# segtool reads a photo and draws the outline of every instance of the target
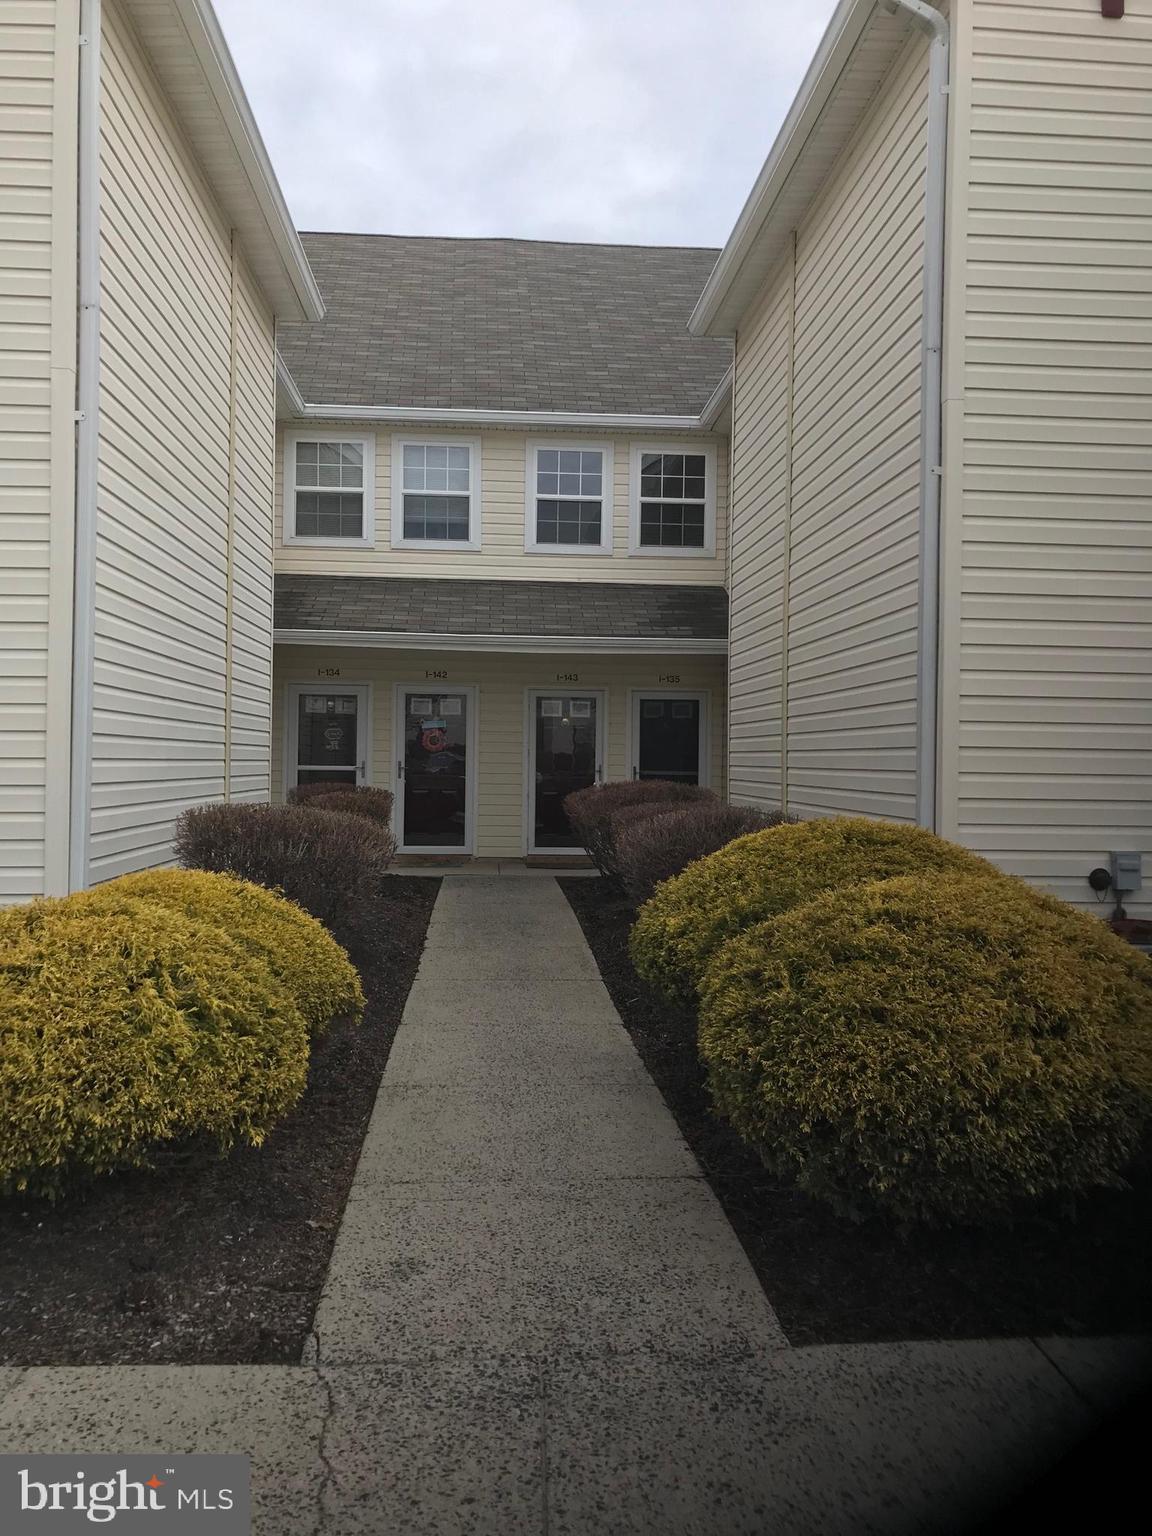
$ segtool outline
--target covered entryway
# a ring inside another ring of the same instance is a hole
[[[277,577],[274,725],[282,774],[274,794],[317,773],[390,788],[395,794],[394,826],[401,852],[419,859],[549,859],[566,862],[579,853],[562,808],[567,793],[598,781],[658,776],[723,786],[725,767],[721,734],[708,728],[725,711],[725,596],[722,589],[599,583],[504,582],[298,575]]]

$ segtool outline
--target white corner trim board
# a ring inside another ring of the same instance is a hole
[[[427,633],[276,629],[272,635],[276,644],[324,648],[338,646],[380,649],[440,650],[531,654],[536,653],[562,653],[688,655],[723,655],[727,653],[727,640],[723,638],[604,637],[500,635],[492,634],[431,634]]]
[[[72,720],[70,773],[69,886],[79,890],[88,886],[91,803],[92,740],[95,636],[94,627],[99,425],[100,322],[100,120],[101,0],[82,0],[79,80],[77,410],[73,622]]]
[[[887,0],[892,7],[907,11],[930,35],[924,229],[924,289],[921,384],[921,436],[918,617],[916,797],[918,824],[933,831],[937,829],[938,727],[939,702],[940,532],[943,467],[943,350],[945,294],[946,176],[949,123],[950,31],[947,21],[934,7],[919,0]]]

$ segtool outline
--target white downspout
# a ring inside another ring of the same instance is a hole
[[[922,0],[887,0],[890,10],[903,9],[930,33],[924,246],[924,298],[922,360],[921,485],[919,539],[917,713],[917,819],[920,825],[935,831],[937,822],[938,693],[940,589],[940,528],[943,464],[942,421],[945,276],[946,181],[949,109],[950,29],[944,15]]]
[[[89,882],[94,665],[94,625],[99,416],[100,329],[100,116],[101,0],[82,0],[80,20],[78,179],[78,318],[75,555],[69,873],[70,889],[83,889]]]

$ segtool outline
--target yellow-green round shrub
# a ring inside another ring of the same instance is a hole
[[[1011,880],[932,873],[837,890],[732,939],[715,955],[704,980],[699,1043],[715,1108],[774,1170],[848,1215],[882,1211],[904,1223],[988,1222],[1009,1218],[1038,1199],[1119,1185],[1152,1115],[1152,965],[1095,919]]]
[[[823,891],[893,877],[931,871],[980,874],[997,879],[998,873],[989,862],[920,828],[861,818],[837,818],[781,825],[737,839],[662,884],[641,909],[631,934],[630,953],[639,973],[665,995],[690,1002],[696,996],[707,964],[720,945],[746,928],[803,904]]]
[[[272,972],[289,990],[313,1030],[321,1030],[337,1016],[363,1013],[364,999],[359,976],[346,953],[322,924],[294,903],[264,887],[226,875],[197,870],[162,869],[123,876],[77,898],[104,908],[125,896],[146,900],[223,929],[237,944],[269,966]]]
[[[62,899],[0,912],[0,1190],[54,1194],[72,1174],[100,1175],[123,1167],[144,1166],[159,1143],[196,1136],[214,1139],[223,1151],[239,1140],[257,1145],[304,1091],[309,1055],[309,1027],[286,987],[220,929],[149,902],[122,897],[115,912]]]

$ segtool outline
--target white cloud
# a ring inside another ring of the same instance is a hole
[[[294,216],[301,228],[413,234],[490,235],[704,245],[724,242],[834,7],[834,0],[325,0],[216,0],[217,9]]]

